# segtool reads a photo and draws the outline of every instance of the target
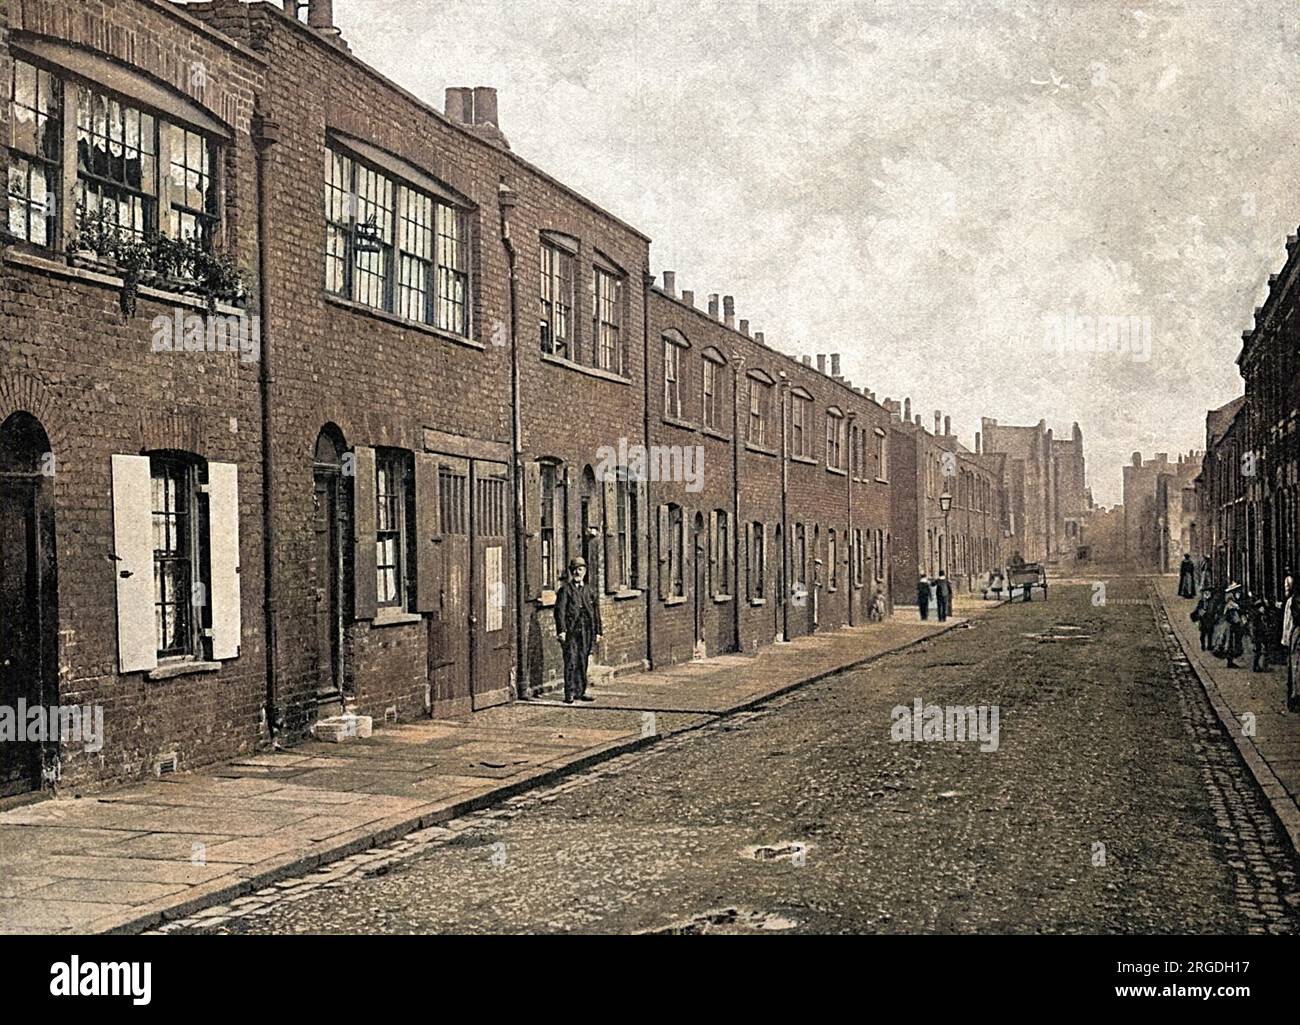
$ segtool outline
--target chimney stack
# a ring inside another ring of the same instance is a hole
[[[727,327],[734,327],[735,319],[735,303],[734,296],[723,296],[723,304],[724,322]]]
[[[817,365],[817,369],[819,373],[825,374],[826,370],[826,357],[823,353],[816,356]]]
[[[975,433],[975,451],[977,455],[982,454],[982,440],[980,431]]]
[[[444,114],[452,122],[476,129],[475,133],[497,145],[509,150],[509,144],[499,127],[497,91],[494,87],[479,86],[474,88],[464,87],[450,87],[446,89]]]
[[[308,0],[308,24],[311,28],[323,30],[331,30],[335,29],[333,13],[333,0]]]
[[[499,128],[497,91],[494,87],[478,86],[473,89],[474,111],[474,123],[480,125],[489,125]]]
[[[746,336],[749,336],[750,332],[749,327],[749,321],[746,319],[741,319],[739,323],[739,331]]]
[[[675,282],[675,271],[667,270],[663,272],[663,291],[670,296],[676,297]]]
[[[936,436],[940,434],[940,431],[942,414],[940,410],[934,410],[934,433]]]
[[[910,396],[904,399],[903,411],[904,410],[902,419],[905,421],[910,423],[912,420],[911,403]]]
[[[473,97],[472,90],[464,87],[448,87],[445,92],[445,114],[448,119],[459,124],[467,124],[472,122],[473,110]]]
[[[708,298],[708,313],[711,319],[717,320],[719,317],[719,294],[710,294]]]
[[[682,290],[681,301],[689,306],[694,307],[695,297],[693,291],[687,290]]]
[[[805,354],[801,357],[803,365],[807,366],[811,366],[811,356]]]
[[[915,416],[915,426],[919,428],[922,426],[921,418],[921,414],[917,413]]]
[[[951,420],[950,416],[944,416],[944,436],[951,436]]]
[[[765,332],[757,331],[754,334],[754,340],[759,344],[764,346],[766,345],[764,333]]]
[[[837,378],[841,376],[840,360],[840,353],[834,353],[830,355],[831,367],[831,375],[833,378]]]

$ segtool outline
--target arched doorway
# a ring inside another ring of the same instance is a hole
[[[49,707],[58,704],[57,585],[53,493],[55,466],[48,437],[38,421],[28,413],[18,412],[8,417],[0,427],[0,704],[16,710],[19,705]],[[41,784],[45,744],[21,741],[0,743],[0,797],[37,790]]]
[[[322,718],[343,712],[346,688],[343,597],[346,592],[345,579],[344,538],[351,535],[347,520],[352,501],[345,491],[347,476],[342,472],[346,446],[341,432],[331,424],[323,428],[318,436],[313,457],[313,540],[311,552],[311,583],[314,602],[313,635],[315,650],[317,717]]]

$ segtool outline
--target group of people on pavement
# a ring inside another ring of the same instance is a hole
[[[951,582],[946,576],[946,571],[940,570],[937,577],[930,579],[922,569],[917,587],[917,600],[921,620],[929,620],[929,610],[932,605],[936,608],[938,621],[945,622],[951,613],[953,592]]]
[[[1226,660],[1227,668],[1239,668],[1236,661],[1244,655],[1246,635],[1251,640],[1253,673],[1267,671],[1269,650],[1274,643],[1280,644],[1287,657],[1287,702],[1289,711],[1300,711],[1300,595],[1296,593],[1293,574],[1289,569],[1284,573],[1282,601],[1270,602],[1262,596],[1244,591],[1240,583],[1234,581],[1221,591],[1214,586],[1208,559],[1203,557],[1198,567],[1186,553],[1180,566],[1178,595],[1186,599],[1199,598],[1190,618],[1199,626],[1201,649]],[[1280,612],[1280,630],[1275,621]]]

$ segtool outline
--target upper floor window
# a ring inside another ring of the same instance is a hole
[[[57,235],[56,203],[60,187],[59,163],[62,146],[62,89],[59,80],[46,71],[21,61],[14,61],[8,86],[9,160],[6,227],[9,234],[23,241],[42,246],[51,246]]]
[[[842,414],[838,410],[832,409],[827,412],[826,419],[826,466],[831,469],[843,470],[843,451],[842,447],[844,422]]]
[[[876,446],[877,476],[882,480],[888,480],[888,438],[884,431],[876,429]]]
[[[666,336],[663,340],[664,393],[664,416],[682,418],[681,382],[681,362],[682,346],[670,338]]]
[[[794,392],[791,403],[791,456],[804,458],[812,456],[812,442],[809,436],[809,423],[812,413],[812,400],[806,396]]]
[[[326,205],[326,288],[330,293],[468,338],[470,322],[469,217],[467,211],[386,174],[341,151],[330,148],[327,154]]]
[[[595,364],[598,368],[620,374],[623,372],[622,325],[623,279],[610,269],[598,265],[593,268],[591,280],[592,322],[592,342],[595,354]]]
[[[553,239],[543,237],[540,249],[540,350],[565,358],[571,358],[574,296],[575,262],[573,254]]]
[[[766,448],[770,434],[771,403],[773,388],[773,384],[755,377],[750,377],[750,406],[748,439],[752,444]]]
[[[719,400],[720,396],[720,372],[721,364],[711,352],[705,352],[702,365],[702,396],[701,419],[704,427],[718,431],[720,424]]]

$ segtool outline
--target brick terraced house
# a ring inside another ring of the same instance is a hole
[[[11,0],[0,7],[0,154],[8,186],[0,233],[0,705],[101,705],[105,731],[100,751],[60,740],[4,745],[0,797],[60,786],[86,790],[302,740],[316,722],[345,708],[386,721],[457,715],[547,691],[563,676],[551,612],[569,557],[583,555],[603,596],[605,636],[594,656],[604,674],[759,648],[779,640],[870,620],[875,595],[887,615],[925,559],[921,520],[900,539],[897,494],[926,501],[931,458],[892,404],[828,371],[778,352],[714,295],[707,311],[650,274],[650,239],[510,150],[491,88],[448,88],[441,111],[395,85],[354,55],[333,24],[332,3],[133,0]],[[980,516],[978,537],[965,525],[952,567],[971,574],[1002,558],[981,522],[1007,519],[1006,473],[952,443],[959,469],[957,512]]]

